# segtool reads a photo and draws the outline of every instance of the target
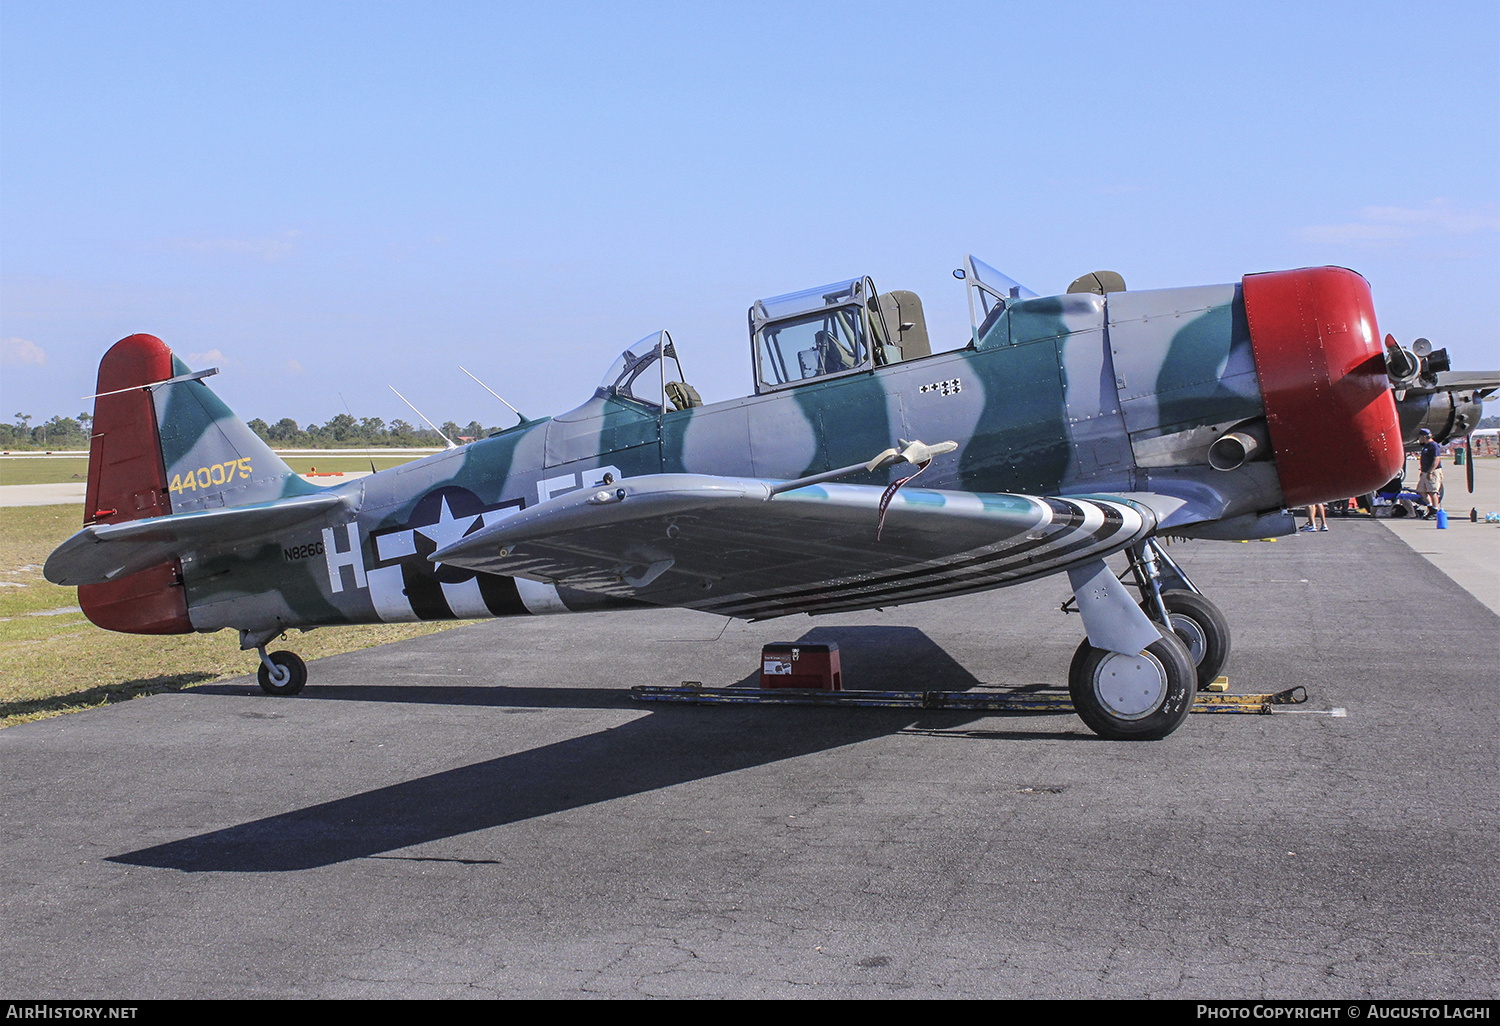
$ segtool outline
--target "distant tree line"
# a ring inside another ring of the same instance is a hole
[[[40,424],[32,426],[33,416],[25,413],[14,413],[15,424],[0,424],[0,449],[17,450],[88,449],[90,442],[92,415],[84,411],[75,418],[56,416]]]
[[[421,447],[442,446],[443,442],[436,432],[425,426],[418,428],[404,420],[395,420],[388,425],[380,418],[355,418],[347,413],[338,415],[323,425],[309,423],[304,428],[291,418],[284,418],[272,425],[259,418],[249,421],[247,426],[274,448],[318,448]],[[456,443],[486,437],[499,429],[484,427],[479,421],[472,421],[464,427],[450,421],[441,426],[443,434]]]
[[[246,425],[274,448],[307,448],[432,447],[444,444],[437,433],[425,426],[418,428],[403,420],[395,420],[388,425],[380,418],[357,419],[346,413],[335,416],[325,424],[308,423],[304,428],[291,418],[284,418],[272,425],[257,417]],[[33,427],[31,414],[15,413],[13,425],[0,423],[0,450],[85,450],[89,448],[92,425],[92,415],[84,411],[75,418],[57,416]],[[442,424],[442,432],[456,443],[486,437],[499,429],[485,427],[475,420],[464,427],[450,421]]]

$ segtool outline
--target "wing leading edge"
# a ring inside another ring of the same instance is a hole
[[[892,497],[879,541],[876,535],[882,487],[825,483],[777,492],[780,482],[699,475],[650,475],[558,497],[491,524],[432,554],[434,562],[547,582],[591,592],[754,619],[804,612],[831,612],[900,604],[1014,584],[1106,556],[1151,533],[1157,518],[1147,504],[1111,497],[1069,498],[905,488]]]

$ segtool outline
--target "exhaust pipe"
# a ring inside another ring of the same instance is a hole
[[[1207,453],[1210,466],[1219,471],[1231,471],[1258,457],[1264,458],[1271,450],[1267,426],[1264,419],[1258,418],[1238,425],[1212,442]]]

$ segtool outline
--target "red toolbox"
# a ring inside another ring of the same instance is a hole
[[[790,688],[842,691],[842,685],[839,648],[837,643],[777,643],[765,645],[762,651],[760,685],[761,689]]]

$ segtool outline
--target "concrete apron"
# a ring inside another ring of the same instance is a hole
[[[1448,515],[1448,529],[1438,531],[1435,521],[1410,518],[1392,519],[1382,518],[1379,522],[1399,537],[1461,587],[1477,598],[1492,611],[1500,615],[1500,524],[1485,523],[1483,518],[1488,511],[1500,511],[1500,459],[1482,458],[1475,462],[1475,491],[1471,496],[1467,489],[1466,467],[1454,466],[1451,458],[1445,458],[1443,507]],[[1407,480],[1415,481],[1418,473],[1414,456],[1407,466]],[[1471,508],[1477,510],[1479,522],[1473,523],[1469,518]],[[1336,518],[1330,521],[1331,530],[1340,530],[1340,521]]]

